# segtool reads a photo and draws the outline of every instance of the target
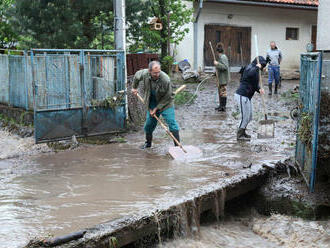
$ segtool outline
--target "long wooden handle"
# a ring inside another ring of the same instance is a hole
[[[160,124],[165,130],[167,133],[174,141],[182,150],[183,151],[186,153],[188,152],[183,148],[182,144],[174,137],[174,136],[168,129],[166,125],[157,117],[157,115],[154,116],[154,117]],[[145,104],[145,102],[143,98],[137,93],[137,96],[140,101],[144,104]]]
[[[177,89],[174,93],[176,95],[177,94],[186,88],[186,85],[183,85]]]
[[[255,45],[256,49],[257,63],[260,64],[259,58],[258,43],[257,35],[255,35]],[[265,103],[264,94],[261,94],[263,109],[264,114],[265,118],[266,121],[267,119],[266,108]],[[261,72],[261,68],[259,68],[259,84],[261,89],[263,89],[263,84]]]
[[[220,84],[218,75],[218,71],[216,70],[215,69],[216,75],[217,81],[216,81],[218,89],[220,89]],[[209,41],[209,43],[212,53],[214,61],[216,60],[215,54],[213,49],[211,41]],[[220,94],[220,92],[218,93]],[[220,95],[218,96],[220,97]]]
[[[187,152],[183,147],[182,145],[174,136],[168,129],[166,125],[157,117],[157,115],[154,116],[154,117],[160,124],[165,130],[169,136],[173,139],[176,144],[181,148],[183,152],[187,153]]]

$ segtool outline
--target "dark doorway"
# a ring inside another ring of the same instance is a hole
[[[251,53],[251,27],[238,27],[232,26],[214,25],[205,25],[204,50],[204,66],[213,66],[213,58],[211,50],[209,45],[209,41],[211,41],[214,49],[217,42],[222,42],[225,48],[225,52],[228,57],[230,65],[231,67],[246,65],[250,63]]]
[[[311,43],[313,44],[314,50],[312,51],[316,51],[317,49],[316,45],[317,33],[317,26],[315,25],[312,26],[312,30]]]

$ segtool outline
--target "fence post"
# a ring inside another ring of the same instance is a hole
[[[125,89],[125,76],[124,53],[122,52],[118,52],[116,58],[116,72],[117,76],[115,92],[120,91],[124,89]]]
[[[46,52],[44,52],[45,62],[45,84],[44,86],[46,90],[45,99],[46,97],[46,104],[48,110],[49,103],[49,99],[48,95],[49,91],[48,74],[48,57]]]
[[[7,89],[8,93],[7,91],[8,97],[8,102],[7,102],[10,107],[10,71],[9,58],[9,54],[7,54],[7,63],[8,79],[8,91]]]
[[[312,169],[310,181],[310,192],[314,192],[315,183],[316,175],[317,157],[318,149],[318,144],[319,122],[320,106],[321,90],[322,76],[323,56],[323,52],[320,52],[318,58],[318,66],[319,70],[317,70],[318,75],[317,76],[316,83],[314,91],[315,93],[316,99],[314,103],[314,115],[313,126],[312,147]]]
[[[65,72],[65,87],[66,103],[66,107],[69,108],[71,107],[70,100],[70,74],[69,59],[70,59],[69,55],[64,54],[64,58]]]
[[[37,130],[38,132],[36,116],[37,107],[36,105],[37,101],[36,96],[37,98],[37,87],[35,75],[34,57],[34,51],[32,50],[30,51],[31,55],[31,61],[32,79],[32,86],[33,102],[34,120],[34,134],[35,142],[37,139]]]
[[[84,65],[85,67],[85,57],[84,50],[81,50],[80,53],[80,67],[79,65],[80,71],[80,79],[81,91],[82,109],[82,135],[87,135],[88,130],[87,123],[87,114],[86,99],[86,95],[85,80],[84,76],[85,72]]]
[[[24,79],[25,95],[25,109],[27,110],[29,109],[28,102],[28,81],[27,83],[28,77],[27,77],[28,75],[27,67],[28,59],[27,53],[25,50],[24,52]]]
[[[8,73],[9,71],[8,75],[8,79],[9,83],[8,88],[8,106],[12,106],[12,96],[11,91],[12,93],[11,87],[12,89],[11,80],[12,82],[11,77],[11,71],[12,67],[11,69],[10,55],[10,51],[8,49]]]

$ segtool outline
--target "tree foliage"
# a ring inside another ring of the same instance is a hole
[[[114,48],[114,25],[113,0],[1,0],[1,14],[6,13],[7,19],[1,22],[0,26],[2,47],[19,42],[20,47],[28,49],[32,47],[37,48],[81,48],[110,49]],[[131,52],[142,50],[157,51],[161,50],[162,58],[167,55],[167,42],[169,37],[171,43],[178,44],[189,30],[182,27],[191,20],[193,11],[186,6],[185,1],[179,0],[126,0],[127,34],[128,44]],[[161,19],[163,26],[163,30],[159,31],[151,30],[148,22],[151,17],[157,17]],[[168,23],[168,14],[170,14],[170,23]]]
[[[106,0],[55,0],[16,0],[16,4],[13,13],[16,18],[14,24],[16,24],[22,37],[23,43],[26,47],[61,48],[92,48],[96,44],[94,41],[100,33],[101,24],[98,21],[103,20],[102,26],[112,26],[113,20],[109,21],[109,18],[102,18],[107,14],[111,17],[112,5],[112,1]]]
[[[184,25],[190,22],[192,18],[193,9],[187,7],[186,2],[188,1],[176,0],[150,0],[146,1],[132,0],[128,0],[127,10],[130,11],[131,6],[139,6],[138,11],[135,12],[134,19],[127,18],[128,24],[128,38],[130,42],[130,50],[134,51],[141,49],[145,50],[147,49],[155,51],[161,50],[161,58],[165,57],[167,54],[167,42],[169,37],[171,44],[179,44],[189,30],[188,28],[184,28]],[[147,20],[153,17],[159,17],[163,25],[163,29],[161,31],[151,30]]]
[[[14,28],[10,23],[10,19],[9,10],[12,8],[13,0],[0,0],[0,48],[14,48],[16,45],[18,38],[18,36],[15,31]]]

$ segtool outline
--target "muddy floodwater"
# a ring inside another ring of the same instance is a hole
[[[201,227],[200,234],[192,238],[185,239],[179,238],[173,241],[158,245],[158,248],[213,248],[217,247],[226,248],[308,248],[330,248],[330,225],[329,221],[305,221],[299,218],[284,216],[275,214],[270,217],[265,217],[249,215],[248,217],[240,218],[234,218],[228,219],[224,222]]]
[[[203,85],[195,103],[189,106],[179,106],[176,115],[181,128],[182,143],[200,147],[203,151],[203,157],[188,161],[174,162],[167,154],[168,147],[173,144],[159,126],[155,132],[154,147],[146,152],[138,148],[144,141],[143,131],[126,135],[127,143],[85,147],[61,152],[23,156],[13,159],[0,159],[0,247],[21,247],[34,237],[45,237],[51,235],[62,235],[120,217],[145,212],[150,212],[186,197],[202,188],[232,180],[236,180],[260,169],[264,163],[271,164],[294,154],[295,122],[288,117],[292,103],[279,95],[267,98],[268,113],[277,120],[274,139],[257,139],[258,122],[262,116],[258,96],[254,97],[254,120],[248,127],[248,131],[253,137],[251,142],[236,142],[236,131],[239,120],[235,113],[233,94],[237,84],[233,83],[229,88],[228,109],[227,113],[214,112],[217,96],[214,82],[208,82]],[[244,240],[252,239],[254,234],[249,231],[244,232],[245,227],[228,224],[227,226],[202,227],[202,237],[223,232],[235,234],[238,230],[243,230]],[[6,149],[12,149],[7,153],[13,153],[13,145],[7,146],[5,134],[1,143],[2,154],[6,154]],[[282,82],[282,92],[293,89],[297,81]],[[193,92],[197,85],[189,85],[188,89]],[[204,245],[190,247],[216,247]],[[277,247],[269,245],[251,247]],[[172,245],[166,247],[189,247]],[[21,145],[25,150],[24,140]],[[227,247],[241,247],[233,245]]]

